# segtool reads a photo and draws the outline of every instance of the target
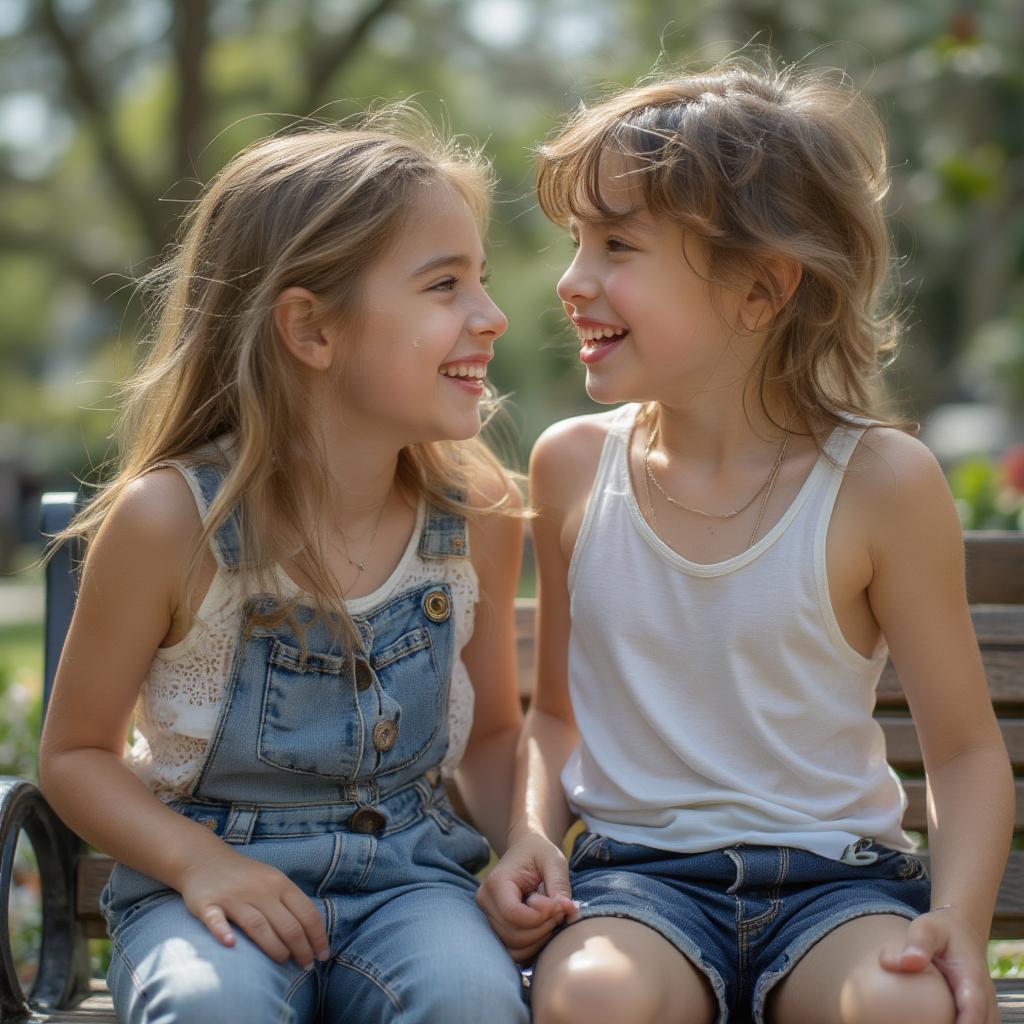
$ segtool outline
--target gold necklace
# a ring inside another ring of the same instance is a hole
[[[356,584],[366,569],[383,517],[384,511],[390,498],[391,488],[388,493],[377,514],[376,520],[362,561],[352,559],[343,528],[340,532],[343,549],[346,559],[352,567],[356,568],[357,572],[355,577],[346,589],[351,590]]]
[[[789,435],[785,436],[769,475],[749,500],[741,507],[731,512],[723,513],[710,512],[689,506],[668,494],[655,476],[649,460],[649,456],[657,433],[657,426],[653,426],[650,432],[643,453],[645,489],[649,510],[656,529],[659,529],[656,510],[651,499],[650,483],[653,482],[658,491],[668,503],[704,517],[726,519],[735,517],[750,507],[761,493],[765,492],[748,546],[752,546],[760,530],[765,510],[782,466],[788,445]]]

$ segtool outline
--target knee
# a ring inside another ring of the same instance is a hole
[[[509,960],[509,971],[494,970],[465,972],[446,984],[435,984],[404,994],[405,1014],[401,1019],[408,1022],[419,1021],[430,1024],[442,1021],[446,1024],[478,1024],[483,1018],[504,1024],[528,1024],[529,1012],[523,997],[522,986],[518,970]]]
[[[166,962],[150,975],[140,994],[140,1000],[144,1005],[143,1019],[147,1022],[171,1022],[185,1024],[258,1024],[262,1021],[291,1022],[295,1017],[284,997],[284,987],[277,978],[242,970],[232,971],[220,970],[213,964],[201,958],[193,958],[186,964],[177,959]]]
[[[854,972],[845,983],[840,994],[840,1016],[844,1024],[953,1024],[957,1015],[953,994],[946,980],[934,966],[919,973],[896,973],[873,966]]]
[[[560,963],[545,967],[539,985],[535,985],[532,1002],[534,1024],[621,1024],[624,1020],[636,1024],[655,1024],[659,1021],[662,1002],[658,990],[639,977],[634,965],[624,957],[604,957],[599,961],[576,953]]]

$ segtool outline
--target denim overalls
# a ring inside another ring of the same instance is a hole
[[[178,892],[118,864],[101,899],[114,947],[108,978],[120,1021],[142,1024],[301,1022],[430,1022],[436,1024],[526,1022],[518,972],[475,904],[476,871],[488,861],[487,841],[453,814],[437,770],[447,748],[448,685],[453,659],[452,596],[444,581],[392,593],[369,613],[353,618],[362,642],[354,667],[310,609],[299,605],[295,615],[306,625],[306,652],[291,626],[256,626],[239,636],[216,728],[189,799],[169,806],[216,832],[239,852],[280,869],[315,902],[327,929],[333,958],[306,971],[292,961],[276,965],[235,926],[236,947],[223,947],[186,908]],[[465,519],[429,508],[419,543],[420,557],[439,560],[466,556]],[[184,469],[204,515],[223,478],[217,467],[201,463]],[[219,565],[232,570],[239,565],[238,530],[232,516],[213,539]],[[263,612],[273,606],[265,594],[246,603]]]

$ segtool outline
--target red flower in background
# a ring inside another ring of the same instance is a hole
[[[1024,494],[1024,443],[1011,446],[1003,455],[1000,463],[1003,476],[1008,486],[1018,493]]]

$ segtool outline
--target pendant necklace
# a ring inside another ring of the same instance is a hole
[[[363,559],[359,561],[352,558],[343,529],[339,531],[345,556],[349,564],[358,571],[346,590],[351,590],[358,582],[366,568],[382,521],[385,508],[390,498],[391,491],[390,488],[378,512]]]

